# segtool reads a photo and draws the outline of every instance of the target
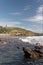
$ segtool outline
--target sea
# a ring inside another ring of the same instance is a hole
[[[36,60],[35,58],[35,60],[31,59],[28,58],[28,59],[24,57],[23,47],[28,47],[32,49],[34,49],[34,48],[36,44],[41,45],[43,46],[43,36],[25,36],[27,37],[23,36],[25,37],[21,36],[23,37],[12,37],[4,38],[0,38],[0,39],[4,41],[3,44],[0,45],[0,65],[43,65],[43,58],[40,58]]]

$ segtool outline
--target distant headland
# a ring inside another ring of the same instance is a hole
[[[4,27],[0,26],[0,36],[42,36],[43,34],[43,33],[38,33],[28,30],[22,28],[14,27],[6,27],[8,26]]]

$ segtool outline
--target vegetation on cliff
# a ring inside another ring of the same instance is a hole
[[[29,30],[24,29],[15,27],[0,27],[0,33],[5,33],[6,34],[7,33],[14,36],[34,36],[35,35],[36,36],[43,35],[43,34],[36,33]]]

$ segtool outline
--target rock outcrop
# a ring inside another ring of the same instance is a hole
[[[43,53],[41,53],[37,51],[35,50],[37,49],[33,50],[29,48],[24,48],[23,46],[23,50],[25,54],[24,56],[27,58],[33,59],[37,59],[41,57],[43,57]]]
[[[37,52],[42,53],[43,53],[43,46],[42,46],[38,45],[40,46],[35,46],[34,50]]]

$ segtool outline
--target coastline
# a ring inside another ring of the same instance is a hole
[[[28,37],[26,38],[31,37],[37,37],[33,35],[34,36],[29,36],[23,35],[25,36],[21,35],[23,36],[19,35],[12,35],[8,33],[0,33],[0,38],[4,38],[13,37]],[[43,36],[38,36],[38,37],[42,37],[43,37]]]
[[[10,34],[6,34],[2,33],[4,34],[0,34],[0,38],[3,38],[10,37]]]

